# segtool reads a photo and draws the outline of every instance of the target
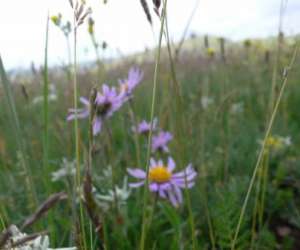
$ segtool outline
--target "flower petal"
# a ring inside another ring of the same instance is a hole
[[[144,185],[144,181],[140,181],[142,182],[133,183],[129,183],[129,187],[134,188],[140,187],[140,186]]]
[[[168,157],[168,169],[171,173],[173,171],[176,165],[174,161],[171,157]]]
[[[176,185],[173,185],[173,186],[175,193],[175,194],[177,197],[178,202],[181,203],[183,202],[183,198],[181,189]]]
[[[98,134],[101,130],[101,124],[102,126],[101,121],[101,119],[100,118],[96,118],[93,123],[93,134],[94,136]]]
[[[127,172],[132,176],[136,178],[143,179],[147,178],[146,177],[146,172],[140,169],[135,169],[127,168]]]
[[[80,97],[80,102],[85,105],[88,106],[89,106],[89,100],[88,99],[84,97]]]
[[[176,207],[178,206],[178,203],[174,194],[172,191],[173,190],[169,190],[167,191],[169,199],[173,206]]]
[[[155,183],[151,183],[149,186],[150,191],[153,192],[157,192],[159,189],[159,184]]]

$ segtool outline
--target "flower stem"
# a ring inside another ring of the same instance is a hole
[[[161,24],[158,44],[158,48],[155,66],[154,76],[153,89],[152,95],[151,114],[151,127],[148,138],[148,142],[146,164],[146,180],[144,189],[143,204],[142,230],[140,244],[140,250],[144,250],[145,249],[146,227],[147,204],[149,191],[148,192],[149,178],[148,179],[149,171],[149,165],[151,150],[151,143],[153,131],[153,124],[155,108],[156,96],[156,90],[157,86],[158,76],[160,57],[161,48],[164,26],[164,24],[166,13],[167,0],[164,0],[162,15],[161,20]]]

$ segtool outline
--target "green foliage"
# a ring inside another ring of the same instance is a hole
[[[232,241],[234,236],[240,213],[242,203],[243,199],[242,198],[247,187],[248,179],[242,178],[243,179],[231,178],[228,183],[223,186],[221,191],[217,190],[211,205],[212,209],[212,221],[214,229],[216,239],[216,243],[219,249],[230,249]],[[247,213],[241,227],[239,236],[237,240],[236,249],[245,249],[249,248],[249,242],[250,236],[249,227],[250,217],[250,213]]]

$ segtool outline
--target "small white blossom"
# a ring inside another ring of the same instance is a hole
[[[101,194],[97,193],[95,196],[98,201],[99,205],[103,207],[104,208],[102,205],[106,206],[104,207],[106,208],[107,207],[107,203],[111,203],[115,201],[115,198],[118,202],[118,205],[125,205],[127,200],[129,197],[131,193],[131,191],[128,186],[128,180],[127,182],[128,177],[126,176],[125,176],[123,181],[123,185],[124,186],[120,187],[116,185],[114,190],[108,190],[107,194]],[[104,205],[103,203],[104,201]]]
[[[49,87],[48,101],[56,101],[57,99],[57,95],[56,88],[54,84],[50,84]],[[42,95],[40,96],[35,96],[37,97],[33,98],[32,103],[35,105],[43,102],[44,98],[44,96]]]
[[[214,99],[212,97],[204,96],[201,98],[201,105],[203,109],[207,109],[209,105],[210,106],[212,103],[213,105]]]
[[[13,247],[14,244],[28,236],[26,235],[28,234],[22,233],[15,225],[11,225],[9,229],[11,234],[11,236],[8,240],[6,245],[5,245],[3,250],[12,250],[10,249],[19,250],[75,250],[78,248],[74,247],[62,248],[58,248],[52,249],[54,248],[49,248],[50,243],[49,238],[47,235],[42,235],[32,240],[26,241],[26,242],[15,247]]]
[[[233,114],[239,114],[244,112],[244,103],[240,102],[236,103],[235,103],[231,105],[230,109],[230,113]]]
[[[74,176],[76,172],[76,166],[75,161],[69,161],[65,158],[63,158],[63,163],[62,161],[61,167],[60,169],[51,173],[52,176],[51,180],[54,182],[62,179],[68,176]]]

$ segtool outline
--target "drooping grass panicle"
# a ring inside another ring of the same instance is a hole
[[[33,214],[25,220],[25,221],[22,225],[21,229],[24,229],[30,226],[40,219],[43,216],[54,206],[59,202],[67,199],[67,194],[64,192],[60,192],[58,193],[52,194],[47,200],[43,202]]]

